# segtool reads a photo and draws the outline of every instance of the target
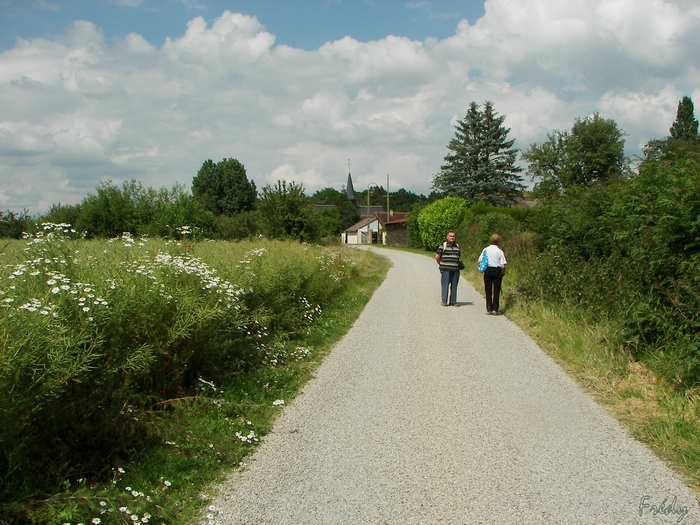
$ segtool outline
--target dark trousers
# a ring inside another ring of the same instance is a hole
[[[441,300],[442,304],[456,304],[457,298],[457,288],[460,276],[460,271],[441,271]]]
[[[484,279],[486,302],[486,308],[487,312],[498,311],[502,277],[502,269],[499,267],[488,267],[484,275]]]

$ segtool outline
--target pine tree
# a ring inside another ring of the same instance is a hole
[[[698,141],[698,121],[694,116],[694,106],[690,97],[684,96],[682,100],[678,104],[676,120],[670,129],[671,138],[678,140]]]
[[[476,102],[471,103],[464,120],[458,121],[455,136],[448,145],[450,152],[444,159],[447,163],[441,167],[441,172],[433,178],[433,188],[447,195],[464,198],[468,202],[483,201],[495,206],[511,206],[524,191],[523,178],[517,174],[523,169],[515,165],[518,150],[512,147],[515,141],[506,139],[510,129],[502,126],[506,116],[499,116],[494,112],[493,103],[486,101],[482,111]]]
[[[694,116],[694,106],[690,97],[684,96],[678,104],[676,120],[670,129],[670,136],[663,139],[651,139],[644,148],[644,162],[656,162],[679,157],[692,156],[696,158],[700,155],[700,137],[698,133],[698,121]]]

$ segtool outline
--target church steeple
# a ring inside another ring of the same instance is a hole
[[[349,169],[347,182],[346,189],[346,194],[348,199],[356,209],[357,207],[357,200],[354,191],[350,170],[350,162],[348,158],[348,169]]]

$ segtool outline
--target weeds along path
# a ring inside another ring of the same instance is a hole
[[[433,259],[415,254],[371,248],[390,258],[394,266],[348,334],[334,349],[299,396],[288,405],[256,453],[219,487],[217,523],[293,524],[542,523],[700,523],[697,498],[672,471],[634,439],[586,394],[507,317],[486,316],[482,297],[464,280],[459,283],[459,308],[440,306],[439,272]]]

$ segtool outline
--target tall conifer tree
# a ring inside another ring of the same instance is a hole
[[[514,204],[523,191],[522,177],[518,174],[523,170],[515,165],[518,150],[513,148],[514,140],[506,139],[510,129],[502,126],[506,116],[498,116],[494,110],[492,102],[486,101],[482,111],[476,102],[471,103],[464,120],[458,121],[455,136],[448,145],[450,152],[444,159],[447,163],[441,167],[441,172],[433,178],[433,188],[447,195],[461,197],[469,202],[484,201],[495,206],[508,206]]]
[[[651,139],[644,148],[644,162],[657,162],[666,159],[689,155],[697,158],[700,153],[700,141],[698,120],[694,117],[694,107],[691,97],[684,96],[678,104],[676,120],[670,129],[670,136],[663,139]]]
[[[676,120],[670,129],[671,138],[678,140],[698,141],[698,121],[694,116],[694,106],[692,100],[689,96],[684,96],[682,100],[678,104]]]

